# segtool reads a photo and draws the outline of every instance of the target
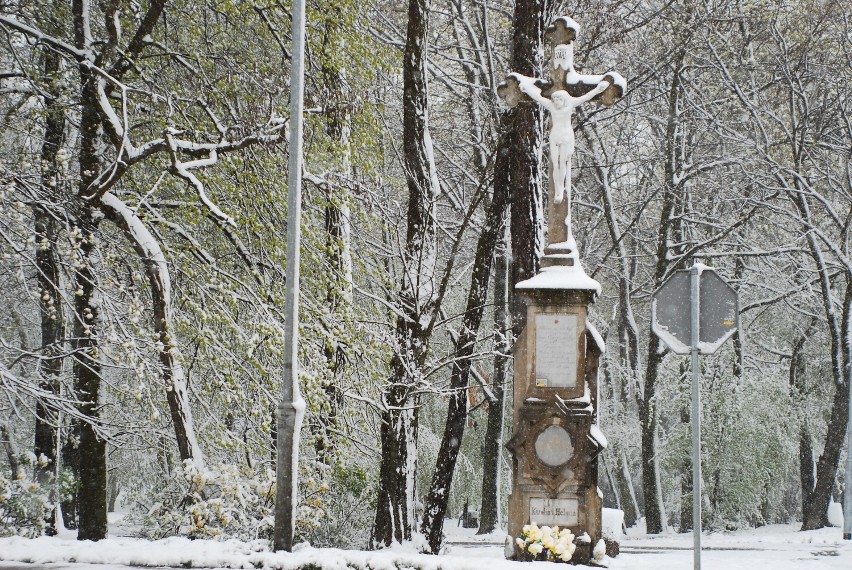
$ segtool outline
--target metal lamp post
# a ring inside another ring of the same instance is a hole
[[[274,550],[292,551],[295,522],[299,445],[298,436],[305,410],[305,403],[300,394],[298,374],[298,327],[301,199],[302,129],[304,82],[305,0],[294,0],[292,8],[292,43],[289,144],[287,256],[285,302],[285,329],[284,368],[282,398],[278,407],[276,490],[274,541]]]

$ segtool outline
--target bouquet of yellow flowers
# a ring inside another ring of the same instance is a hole
[[[569,562],[573,556],[576,546],[573,542],[575,537],[568,528],[561,529],[557,526],[544,526],[540,527],[533,523],[523,527],[521,536],[515,539],[524,559],[532,561],[541,560],[556,562]]]

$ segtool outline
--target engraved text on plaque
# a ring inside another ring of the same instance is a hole
[[[535,318],[535,384],[540,387],[575,387],[577,370],[577,316],[573,314],[538,314]]]
[[[530,498],[529,508],[530,510],[530,521],[539,525],[560,526],[569,526],[578,524],[578,500],[575,498],[561,498],[557,499],[535,498]]]

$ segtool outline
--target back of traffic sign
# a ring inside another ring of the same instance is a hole
[[[701,354],[713,354],[738,329],[738,297],[736,291],[721,278],[712,268],[701,267],[699,286],[699,328],[698,349]],[[689,354],[691,349],[690,270],[678,270],[653,294],[652,311],[652,329],[676,354]]]

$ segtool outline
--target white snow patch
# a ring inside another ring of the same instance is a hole
[[[604,434],[597,424],[592,424],[590,428],[590,436],[603,448],[607,448],[608,444],[608,441]]]
[[[833,526],[842,528],[844,523],[844,518],[842,505],[834,501],[832,496],[827,509],[827,518],[829,523]]]
[[[536,290],[540,289],[557,290],[583,290],[594,291],[597,296],[602,291],[600,283],[588,276],[577,258],[575,266],[554,266],[542,268],[536,276],[516,284],[516,290]]]
[[[588,331],[591,335],[601,353],[601,354],[605,354],[606,348],[605,342],[603,338],[597,329],[592,323],[587,321],[586,326]]]
[[[691,267],[691,269],[696,269],[699,275],[700,275],[705,271],[715,271],[713,268],[699,262],[695,262]]]
[[[124,219],[134,240],[145,253],[146,257],[154,262],[157,268],[158,276],[162,284],[164,299],[167,307],[171,307],[171,290],[170,275],[164,255],[159,244],[135,212],[121,200],[107,191],[101,198],[101,202],[112,209]]]
[[[469,544],[476,530],[456,528],[453,520],[446,520],[445,529],[454,554],[436,556],[419,554],[410,543],[374,552],[314,548],[306,545],[295,553],[272,553],[264,541],[242,542],[234,541],[191,540],[180,538],[151,541],[135,538],[111,538],[95,543],[86,541],[78,542],[73,537],[28,539],[19,537],[0,538],[0,559],[17,562],[0,564],[0,569],[20,566],[19,562],[40,564],[61,563],[67,569],[69,560],[76,560],[72,570],[92,570],[84,564],[108,564],[102,570],[129,570],[115,565],[127,565],[132,561],[142,567],[167,566],[180,568],[181,564],[199,568],[295,569],[311,562],[324,569],[367,568],[389,570],[412,567],[424,570],[495,570],[554,569],[553,562],[522,563],[505,560],[503,542],[497,531],[481,544]],[[709,548],[702,555],[706,568],[796,570],[808,568],[823,570],[847,570],[852,567],[852,542],[843,540],[839,529],[831,528],[802,532],[800,522],[787,525],[768,525],[760,528],[729,532],[704,533],[703,542]],[[610,562],[610,567],[619,570],[681,570],[692,567],[692,535],[672,533],[648,536],[639,528],[631,528],[626,536],[621,533],[620,511],[603,509],[603,525],[604,537],[610,528],[623,547],[635,552],[624,551]]]

